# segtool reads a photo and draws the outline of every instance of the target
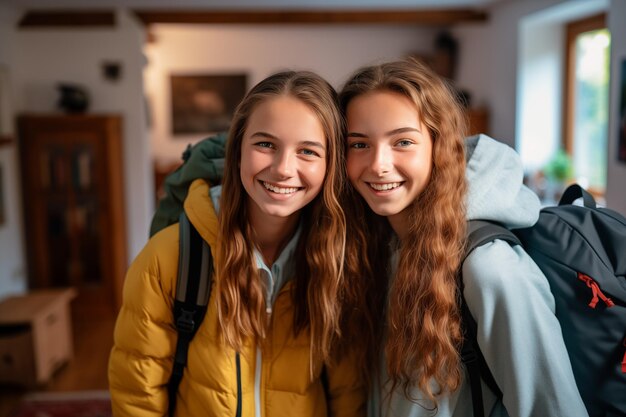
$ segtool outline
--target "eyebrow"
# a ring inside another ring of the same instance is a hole
[[[413,127],[399,127],[398,129],[394,129],[389,131],[384,134],[384,136],[392,136],[401,133],[413,132],[422,133],[422,131]],[[354,132],[348,132],[348,137],[353,138],[367,138],[368,136],[362,133]]]
[[[252,134],[250,137],[260,137],[272,139],[277,140],[279,138],[269,133],[261,131],[260,131]]]
[[[302,145],[320,148],[320,149],[325,150],[325,146],[321,143],[317,141],[303,141],[299,143]]]
[[[325,147],[321,142],[308,140],[303,140],[305,141],[301,141],[297,144],[301,145],[315,147],[325,150]],[[259,137],[271,139],[276,140],[280,140],[278,137],[269,133],[261,131],[253,133],[250,137],[252,138],[255,137]]]

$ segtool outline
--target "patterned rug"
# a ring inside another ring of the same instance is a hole
[[[82,391],[80,392],[59,392],[35,393],[26,395],[15,413],[11,414],[11,417],[112,417],[109,393],[106,391]]]

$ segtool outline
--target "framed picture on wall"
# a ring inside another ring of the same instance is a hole
[[[623,162],[626,162],[626,58],[622,60],[622,74],[621,74],[619,90],[620,90],[619,115],[618,140],[617,159]]]
[[[174,135],[192,134],[218,132],[228,130],[235,108],[244,96],[247,88],[247,74],[213,74],[209,75],[170,75],[171,95],[172,129]]]

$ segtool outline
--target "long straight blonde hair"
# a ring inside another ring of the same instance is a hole
[[[327,359],[332,344],[339,332],[341,302],[336,295],[342,280],[346,233],[345,216],[339,201],[339,195],[345,183],[344,150],[342,135],[344,125],[338,106],[336,93],[331,85],[313,72],[280,72],[267,78],[251,89],[236,109],[226,146],[225,169],[221,201],[218,255],[216,264],[219,320],[226,342],[238,352],[247,338],[265,338],[267,318],[264,306],[264,294],[254,259],[254,233],[248,221],[248,198],[240,178],[241,144],[249,118],[261,102],[282,96],[290,96],[306,104],[317,116],[324,130],[327,142],[326,173],[322,190],[301,212],[300,219],[302,230],[295,254],[296,271],[292,293],[294,312],[293,328],[295,333],[308,329],[311,336],[311,357],[315,360]]]
[[[392,230],[385,218],[375,215],[353,188],[350,193],[354,196],[346,207],[350,240],[347,252],[349,283],[359,295],[360,309],[372,335],[362,353],[372,365],[378,363],[380,341],[385,337],[386,368],[392,382],[392,390],[401,385],[406,396],[411,399],[411,387],[416,386],[436,405],[438,395],[458,388],[461,376],[460,347],[462,338],[456,279],[465,241],[466,220],[464,207],[466,190],[464,146],[463,140],[466,123],[458,99],[446,83],[424,65],[412,59],[361,68],[348,81],[340,94],[340,104],[344,114],[354,98],[373,91],[390,91],[404,95],[412,101],[420,118],[427,127],[433,141],[431,178],[425,189],[412,204],[408,236],[400,242],[397,272],[391,282],[387,279],[389,268],[389,246]],[[439,387],[433,389],[429,383],[433,377]],[[378,371],[374,365],[370,372]],[[368,259],[359,264],[358,259]]]

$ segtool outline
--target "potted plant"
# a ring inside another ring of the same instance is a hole
[[[547,182],[547,195],[557,201],[558,201],[567,183],[573,176],[573,165],[571,157],[563,149],[559,149],[543,169]]]

